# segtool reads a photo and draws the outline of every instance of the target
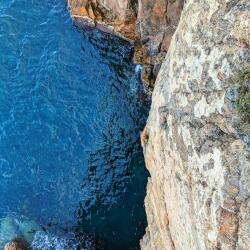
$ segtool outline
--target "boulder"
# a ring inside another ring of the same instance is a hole
[[[24,240],[20,238],[16,238],[18,239],[15,239],[9,243],[6,244],[4,248],[4,250],[28,250],[30,249],[27,242]]]

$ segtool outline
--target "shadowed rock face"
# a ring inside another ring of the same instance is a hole
[[[142,76],[144,83],[152,90],[158,73],[162,62],[170,45],[171,39],[174,32],[178,24],[180,15],[183,7],[183,0],[175,0],[171,1],[165,0],[139,0],[138,3],[137,29],[140,39],[140,43],[136,46],[135,61],[140,64],[144,65]]]
[[[249,1],[244,0],[236,1],[204,0],[200,1],[188,0],[184,7],[179,25],[173,37],[166,57],[158,75],[153,93],[151,109],[147,125],[142,137],[146,165],[151,175],[148,185],[145,203],[148,221],[147,233],[141,242],[141,249],[153,250],[190,249],[199,250],[214,249],[232,250],[239,249],[244,250],[250,248],[250,211],[249,196],[250,192],[249,153],[249,139],[239,131],[240,121],[233,107],[232,88],[231,78],[243,68],[247,67],[249,60],[249,21]]]
[[[115,34],[135,43],[134,63],[143,65],[142,74],[143,81],[150,91],[152,91],[156,77],[159,71],[162,61],[164,58],[168,49],[173,34],[177,26],[182,8],[184,0],[174,0],[170,1],[166,0],[104,0],[68,0],[72,17],[78,25],[82,25],[90,27],[96,27],[104,31]]]

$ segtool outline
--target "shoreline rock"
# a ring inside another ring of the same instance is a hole
[[[24,246],[32,243],[33,238],[36,232],[42,231],[42,229],[35,221],[27,219],[26,217],[18,218],[17,218],[10,216],[6,216],[6,217],[0,220],[1,221],[0,226],[0,249],[3,248],[5,244],[11,249],[12,246],[12,249],[15,245],[19,246],[19,245],[23,244]]]
[[[15,239],[9,243],[6,244],[4,248],[4,250],[30,250],[29,244],[24,240],[21,238],[17,238]]]
[[[129,0],[123,0],[113,1],[93,0],[68,0],[68,4],[70,11],[71,16],[74,22],[79,26],[85,26],[91,28],[96,28],[108,33],[110,33],[119,37],[132,43],[135,39],[135,35],[136,15]]]
[[[165,57],[173,35],[178,24],[181,12],[184,4],[184,0],[176,0],[172,1],[164,0],[110,0],[106,1],[102,0],[68,0],[68,4],[71,16],[73,20],[78,27],[86,27],[99,29],[117,36],[134,44],[134,63],[142,65],[142,79],[144,84],[148,91],[147,92],[151,94],[153,90],[155,81],[162,63]]]

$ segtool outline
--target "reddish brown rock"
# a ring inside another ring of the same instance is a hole
[[[237,246],[236,245],[235,238],[237,238],[238,229],[239,225],[239,220],[238,215],[239,214],[230,212],[224,209],[222,209],[220,215],[220,224],[218,237],[219,241],[223,242],[223,245],[227,247],[229,249],[234,246],[235,250]]]
[[[72,18],[80,25],[85,25],[91,27],[96,27],[102,30],[119,36],[130,41],[135,41],[135,46],[134,63],[144,65],[144,69],[142,72],[142,78],[147,88],[152,90],[162,61],[170,45],[171,39],[179,21],[181,11],[183,7],[184,0],[137,0],[68,0]]]
[[[16,239],[11,242],[6,244],[4,250],[28,250],[30,249],[27,243],[27,242],[22,239]]]
[[[134,41],[136,32],[135,33],[136,14],[134,9],[132,5],[129,0],[117,0],[119,1],[109,0],[106,1],[102,0],[68,0],[72,18],[80,25],[85,25],[91,27],[95,27],[100,28],[106,32],[112,33],[130,41]]]

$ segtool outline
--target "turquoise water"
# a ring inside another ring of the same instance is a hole
[[[72,23],[65,0],[0,0],[0,223],[0,248],[12,235],[25,237],[27,231],[31,231],[29,240],[34,249],[115,249],[119,250],[138,249],[140,239],[144,233],[146,222],[143,201],[145,195],[147,175],[139,142],[139,131],[143,129],[146,120],[147,110],[140,85],[137,81],[131,61],[132,49],[128,43],[97,31],[78,30]]]

